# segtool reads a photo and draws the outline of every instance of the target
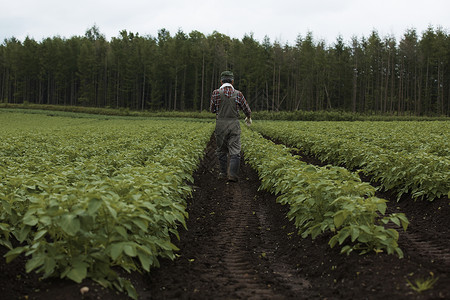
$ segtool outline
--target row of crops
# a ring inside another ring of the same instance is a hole
[[[290,209],[288,216],[294,222],[303,238],[310,236],[314,239],[320,234],[327,231],[333,233],[328,245],[332,247],[338,244],[342,246],[341,253],[349,253],[356,250],[363,254],[370,251],[394,253],[403,258],[403,252],[398,246],[399,233],[395,230],[384,226],[391,222],[406,229],[409,222],[403,213],[393,213],[386,216],[386,200],[375,197],[375,188],[368,184],[361,181],[357,174],[351,172],[344,168],[334,166],[318,167],[303,162],[290,153],[290,149],[282,145],[278,145],[264,138],[258,133],[247,129],[244,133],[242,143],[246,161],[257,171],[262,182],[261,187],[280,196],[276,199],[281,203],[289,205]]]
[[[26,272],[37,271],[44,277],[57,276],[79,282],[86,278],[90,278],[107,287],[113,286],[136,299],[136,293],[131,283],[119,277],[114,267],[120,267],[127,271],[148,271],[158,264],[158,257],[174,258],[175,247],[171,242],[171,235],[177,235],[177,227],[184,224],[187,216],[185,199],[191,192],[192,173],[196,168],[214,128],[212,123],[204,123],[168,120],[101,120],[94,118],[69,118],[0,112],[0,243],[11,250],[5,255],[7,262],[22,254],[27,257]]]
[[[443,196],[450,196],[450,122],[441,121],[427,122],[272,122],[256,122],[252,128],[264,135],[299,149],[306,154],[315,156],[325,162],[337,165],[342,165],[351,170],[360,170],[366,175],[371,176],[372,180],[380,183],[384,189],[396,191],[399,199],[404,193],[410,193],[414,199],[426,199],[430,201]]]

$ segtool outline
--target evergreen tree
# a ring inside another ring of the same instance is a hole
[[[299,36],[295,45],[283,45],[266,37],[261,43],[255,39],[252,33],[244,35],[242,39],[233,39],[216,31],[207,36],[197,31],[187,34],[180,30],[173,36],[164,28],[159,31],[157,37],[144,36],[124,30],[108,42],[98,27],[94,25],[86,31],[84,36],[76,36],[66,39],[56,36],[38,42],[28,37],[22,42],[14,38],[6,39],[0,46],[0,101],[12,103],[29,103],[127,108],[138,110],[208,110],[211,91],[219,86],[221,71],[228,69],[235,73],[235,86],[244,93],[253,110],[336,110],[371,113],[450,115],[450,39],[448,33],[440,27],[435,28],[431,26],[419,37],[415,29],[408,29],[398,43],[393,36],[380,37],[375,29],[368,37],[353,37],[348,44],[339,36],[331,47],[323,41],[315,41],[311,31],[304,37]]]

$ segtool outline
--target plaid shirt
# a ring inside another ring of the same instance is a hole
[[[250,117],[251,113],[250,107],[249,106],[245,98],[242,93],[243,92],[238,91],[236,98],[236,105],[237,111],[239,111],[239,107],[247,117]],[[212,92],[210,103],[210,110],[213,114],[214,113],[218,114],[221,100],[219,89],[217,89]],[[231,85],[227,85],[223,87],[225,96],[230,97],[231,97],[234,91],[234,89]]]

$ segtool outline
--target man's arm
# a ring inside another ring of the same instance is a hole
[[[215,89],[212,93],[210,101],[210,112],[212,113],[216,113],[217,111],[217,99],[218,91],[216,90]]]
[[[247,118],[251,118],[251,110],[245,98],[242,93],[243,92],[240,92],[237,97],[238,102],[240,107]]]

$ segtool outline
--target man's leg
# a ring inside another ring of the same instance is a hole
[[[221,123],[217,123],[216,126],[215,134],[216,138],[216,146],[217,144],[216,152],[219,162],[219,178],[224,180],[227,176],[228,162],[228,150],[225,136],[226,134],[225,130],[223,130],[227,128]]]
[[[237,182],[239,177],[238,178],[240,166],[240,152],[241,148],[240,137],[240,131],[236,134],[232,135],[229,140],[229,147],[228,145],[230,156],[230,164],[228,180],[233,182]]]
[[[239,175],[240,163],[240,154],[233,154],[235,155],[230,155],[230,168],[229,173],[228,180],[233,182],[237,182],[239,178],[238,175]]]
[[[220,179],[224,179],[227,178],[228,157],[228,156],[226,152],[218,152],[217,154],[219,162],[219,177]]]

